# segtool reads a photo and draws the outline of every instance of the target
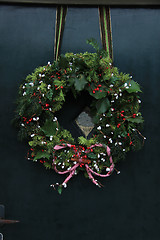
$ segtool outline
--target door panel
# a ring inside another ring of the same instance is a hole
[[[102,189],[97,188],[81,174],[71,180],[67,189],[60,196],[49,187],[50,183],[62,182],[63,177],[51,171],[46,171],[41,165],[27,161],[25,157],[28,148],[26,144],[17,141],[17,133],[10,124],[14,115],[15,103],[19,84],[35,67],[45,64],[53,59],[54,28],[56,8],[50,6],[0,5],[0,106],[1,110],[0,119],[0,144],[1,148],[0,171],[0,202],[6,206],[6,218],[20,220],[20,224],[9,225],[0,229],[6,240],[27,239],[41,240],[46,239],[67,240],[71,239],[84,240],[110,239],[115,240],[119,239],[128,240],[157,240],[159,229],[159,164],[159,122],[160,112],[158,103],[160,102],[159,85],[160,47],[159,43],[160,37],[159,25],[160,21],[160,9],[138,8],[111,8],[114,54],[114,64],[118,66],[121,71],[132,74],[134,79],[140,83],[143,89],[142,100],[142,111],[146,121],[144,130],[147,140],[144,147],[140,152],[128,154],[127,160],[116,167],[122,171],[120,175],[113,174],[110,178],[99,180],[106,186]],[[93,37],[100,41],[98,25],[98,17],[97,8],[70,8],[68,12],[62,45],[62,53],[69,51],[81,52],[92,49],[85,44],[86,38]]]
[[[95,52],[95,51],[91,46],[86,43],[86,40],[92,38],[96,39],[99,45],[101,46],[99,23],[98,8],[96,7],[69,7],[68,10],[64,32],[61,51],[62,53],[69,52],[71,51],[75,53],[78,52],[84,52],[86,51]]]

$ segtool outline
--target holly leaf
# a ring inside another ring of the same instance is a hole
[[[110,106],[110,102],[109,102],[108,98],[103,98],[105,99],[99,99],[101,100],[97,101],[96,106],[98,114],[100,114],[104,113],[108,110]]]
[[[64,69],[68,67],[69,65],[69,63],[67,59],[64,55],[61,55],[59,59],[59,67],[62,69]]]
[[[49,137],[50,136],[56,135],[55,134],[57,130],[55,129],[59,126],[57,126],[57,122],[55,121],[54,123],[52,120],[48,120],[48,118],[45,123],[41,128],[41,129],[44,133],[45,135]]]
[[[62,192],[62,185],[59,185],[58,188],[58,193],[61,194]]]
[[[71,87],[74,83],[75,81],[76,75],[74,74],[73,73],[69,79],[68,77],[68,82],[67,86]]]
[[[100,86],[98,91],[93,90],[96,88],[95,84],[91,83],[91,84],[92,85],[88,86],[87,90],[88,89],[90,95],[94,97],[96,99],[101,99],[107,96],[107,91],[108,91],[106,87],[107,86],[102,85],[101,88]]]
[[[97,114],[93,116],[92,119],[93,123],[96,124],[98,122],[99,118],[99,116]]]
[[[128,80],[127,82],[129,87],[128,89],[124,89],[129,93],[138,92],[142,92],[138,83],[132,80]]]
[[[93,91],[90,91],[90,95],[97,99],[101,99],[107,96],[107,93],[105,92],[96,91],[94,94]]]
[[[126,120],[133,123],[143,123],[144,121],[142,117],[140,116],[141,117],[131,118],[127,118]]]
[[[84,69],[87,69],[88,67],[84,61],[82,60],[84,59],[78,58],[75,59],[76,71],[83,71],[84,73]]]
[[[93,160],[97,159],[97,155],[92,152],[90,153],[88,153],[87,156],[89,159],[95,159]]]
[[[34,157],[33,161],[35,161],[39,159],[45,158],[49,159],[50,158],[50,154],[48,152],[44,151],[42,151],[44,152],[40,151],[38,152],[37,152],[35,157]]]
[[[87,83],[87,81],[84,75],[82,74],[77,78],[75,78],[75,80],[74,85],[76,90],[79,91],[83,90],[85,86]]]

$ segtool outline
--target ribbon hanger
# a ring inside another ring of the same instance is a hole
[[[102,44],[103,47],[107,52],[111,59],[113,59],[113,53],[112,38],[111,21],[110,8],[107,6],[100,6],[98,7],[99,13],[99,18],[100,32]]]
[[[98,7],[99,17],[100,33],[101,37],[102,45],[109,55],[112,60],[113,58],[112,36],[111,25],[111,21],[110,8],[107,6],[100,6]],[[65,5],[59,5],[61,6],[57,6],[56,14],[55,33],[54,55],[54,58],[56,61],[60,53],[61,44],[62,40],[63,34],[66,18],[68,7]]]
[[[62,40],[63,34],[66,18],[67,11],[68,7],[65,5],[59,5],[61,6],[57,6],[56,12],[56,16],[55,31],[55,36],[54,53],[54,59],[57,61],[60,51],[61,44]]]

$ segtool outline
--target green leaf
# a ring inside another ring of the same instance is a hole
[[[58,87],[62,85],[61,81],[60,81],[56,79],[54,81],[54,85],[58,86]]]
[[[33,160],[34,161],[38,159],[46,158],[49,159],[50,158],[50,154],[48,152],[42,151],[44,152],[41,151],[37,152],[37,153]]]
[[[75,80],[74,85],[76,90],[79,91],[83,90],[85,86],[87,83],[87,81],[84,75],[82,74],[78,77],[80,78],[75,78]]]
[[[75,66],[76,64],[76,69],[74,69],[78,72],[82,72],[80,71],[84,72],[88,67],[84,61],[84,60],[80,58],[76,58],[74,62]]]
[[[76,76],[77,75],[73,74],[72,75],[69,79],[68,77],[68,82],[67,87],[70,87],[74,84]]]
[[[101,99],[107,96],[107,91],[108,91],[105,85],[102,85],[99,90],[99,91],[94,91],[94,90],[96,87],[94,83],[91,83],[90,87],[89,85],[87,89],[88,89],[90,95],[94,97],[96,99]],[[101,90],[103,91],[101,93],[100,89]]]
[[[107,96],[107,92],[104,92],[96,91],[94,94],[93,91],[90,91],[90,95],[97,99],[101,99]]]
[[[127,82],[129,86],[128,90],[127,88],[126,91],[129,93],[138,92],[142,92],[138,83],[132,80],[128,80]]]
[[[82,136],[80,136],[79,138],[78,136],[78,141],[80,145],[86,145],[87,141],[87,139]]]
[[[64,102],[65,100],[64,95],[62,89],[60,92],[60,97],[61,97]]]
[[[110,102],[109,102],[108,98],[103,98],[105,99],[99,99],[101,100],[97,101],[96,106],[98,113],[100,114],[104,113],[108,110],[110,106]]]
[[[99,120],[99,116],[97,114],[93,116],[92,119],[93,123],[96,124]],[[97,113],[97,112],[96,111],[96,113]]]
[[[46,96],[51,102],[52,99],[53,93],[51,89],[50,88],[46,95]]]
[[[113,84],[114,84],[118,81],[120,80],[117,76],[113,76],[110,78],[110,82]]]
[[[51,136],[55,135],[57,126],[57,122],[55,121],[54,123],[52,120],[48,120],[48,118],[45,123],[41,128],[41,129],[44,133],[45,135],[49,137],[50,136]]]
[[[44,164],[44,165],[46,168],[47,169],[51,169],[52,165],[51,163],[45,161]]]
[[[47,87],[46,83],[43,83],[43,81],[39,87],[42,93],[43,92],[47,92]]]
[[[99,46],[97,42],[94,38],[89,38],[91,39],[87,39],[86,43],[92,45],[93,48],[96,49],[97,52],[99,50]]]
[[[59,67],[62,69],[64,69],[68,67],[69,65],[69,63],[67,59],[64,55],[61,55],[59,59]]]
[[[58,188],[58,192],[61,196],[62,190],[62,185],[59,185]]]
[[[90,153],[88,153],[87,156],[89,159],[95,159],[93,160],[97,159],[97,155],[92,152]]]
[[[126,118],[127,121],[135,123],[143,123],[144,121],[142,117],[137,117],[135,118]]]

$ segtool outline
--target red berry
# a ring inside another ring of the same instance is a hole
[[[95,90],[93,90],[94,95],[95,94]]]

